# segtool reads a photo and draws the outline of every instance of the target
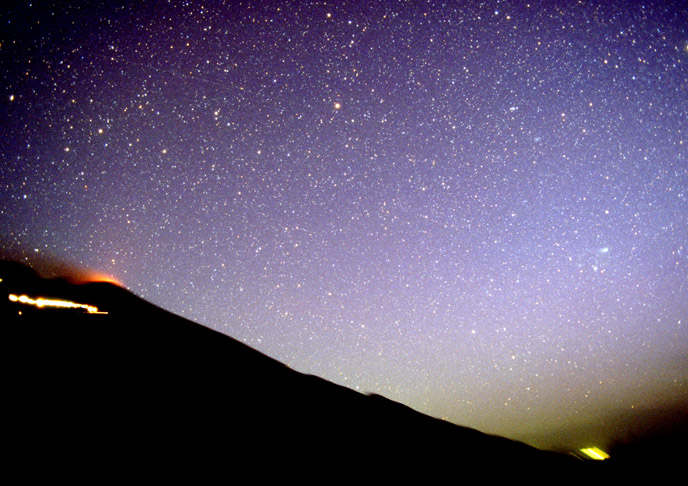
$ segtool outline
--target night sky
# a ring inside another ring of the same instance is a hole
[[[119,2],[22,3],[1,11],[0,241],[6,253],[71,262],[94,273],[111,275],[137,294],[169,310],[227,334],[293,367],[360,391],[377,393],[446,420],[546,447],[557,443],[602,445],[653,409],[688,401],[688,4],[684,1],[456,1]]]

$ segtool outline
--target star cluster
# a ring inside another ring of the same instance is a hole
[[[596,427],[601,437],[618,425],[617,417],[688,399],[688,10],[682,1],[614,2],[386,1],[303,1],[40,3],[4,7],[0,43],[2,98],[0,230],[4,248],[35,258],[47,255],[111,274],[136,293],[165,308],[230,335],[295,368],[365,392],[378,393],[449,421],[545,446],[556,431]],[[565,442],[583,437],[569,432]]]

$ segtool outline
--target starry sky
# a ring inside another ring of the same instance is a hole
[[[114,277],[137,294],[169,310],[227,334],[293,367],[360,391],[378,393],[436,417],[542,446],[607,440],[651,410],[688,401],[688,4],[684,1],[207,1],[19,2],[1,12],[0,240],[5,251],[30,261],[49,257]]]

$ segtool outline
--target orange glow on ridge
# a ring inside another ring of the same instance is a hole
[[[87,272],[82,278],[83,283],[107,282],[118,286],[123,287],[122,282],[118,280],[114,277],[104,273],[98,272]]]

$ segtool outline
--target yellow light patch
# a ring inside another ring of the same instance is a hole
[[[580,449],[580,452],[584,454],[587,457],[594,460],[604,460],[609,458],[610,456],[606,453],[600,449],[596,447],[589,448]]]

